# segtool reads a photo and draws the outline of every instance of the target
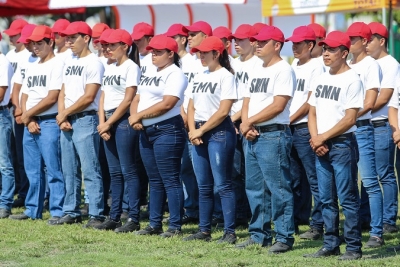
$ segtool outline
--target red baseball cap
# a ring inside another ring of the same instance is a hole
[[[131,35],[132,39],[134,40],[138,40],[142,38],[144,36],[154,36],[154,31],[153,26],[149,25],[150,24],[143,22],[139,22],[141,23],[137,23],[133,28],[133,31]]]
[[[316,39],[315,33],[314,32],[312,28],[307,26],[301,26],[294,29],[292,36],[286,39],[285,42],[291,41],[295,43],[301,42],[305,40],[311,40],[315,41]]]
[[[14,36],[21,33],[21,32],[24,27],[24,26],[28,24],[28,22],[23,19],[15,19],[10,25],[9,29],[5,30],[4,29],[4,33],[10,36]]]
[[[372,34],[370,29],[367,24],[366,24],[363,22],[353,22],[349,27],[346,32],[349,37],[360,37],[365,38],[368,40],[370,40]]]
[[[261,30],[256,36],[250,37],[250,41],[254,42],[255,41],[263,41],[272,40],[280,42],[284,42],[285,40],[283,32],[278,28],[274,26],[265,26],[265,27],[261,29]]]
[[[258,33],[255,27],[249,24],[242,24],[236,29],[235,33],[231,35],[231,39],[247,39],[254,36],[258,34]],[[265,27],[266,25],[262,26]]]
[[[29,42],[28,37],[30,37],[36,26],[37,25],[32,24],[28,24],[24,26],[21,32],[21,35],[17,41],[17,43],[21,43],[28,44]]]
[[[133,42],[132,38],[130,34],[130,33],[125,30],[121,29],[116,29],[112,31],[111,32],[108,37],[106,37],[100,41],[103,43],[103,42],[108,43],[117,43],[121,42],[126,44],[129,46],[131,46]]]
[[[99,38],[94,40],[93,43],[96,44],[100,42],[103,43],[108,43],[104,40],[109,37],[114,30],[115,29],[107,29],[105,30],[104,30]]]
[[[230,31],[227,27],[221,26],[219,26],[214,29],[212,33],[212,36],[215,36],[221,39],[224,38],[231,40],[230,37],[232,34],[231,29]]]
[[[183,25],[179,23],[178,23],[170,26],[168,30],[165,34],[169,37],[173,37],[177,35],[188,36],[187,32],[184,32],[182,28],[183,28]]]
[[[167,36],[163,34],[161,35],[157,35],[153,37],[150,41],[148,47],[147,45],[146,50],[159,49],[159,50],[166,49],[167,49],[176,53],[178,52],[178,46],[176,41],[170,37]]]
[[[342,45],[348,48],[349,49],[351,45],[350,36],[349,38],[348,34],[340,31],[331,31],[324,40],[318,43],[319,46],[326,45],[330,47],[334,48],[338,47]]]
[[[39,25],[35,27],[32,33],[27,39],[29,41],[39,41],[44,39],[45,38],[54,39],[54,36],[52,31],[50,27],[43,25]]]
[[[312,23],[308,25],[307,26],[313,29],[315,34],[316,38],[325,38],[326,36],[326,32],[325,28],[321,25],[316,23]]]
[[[225,49],[224,45],[221,40],[221,39],[215,36],[209,36],[202,41],[200,45],[193,48],[191,50],[192,53],[201,52],[205,52],[214,51],[212,50],[218,51],[222,54]]]
[[[52,28],[53,33],[59,33],[65,30],[70,23],[68,20],[64,19],[61,19],[57,20],[54,24]]]
[[[368,25],[370,29],[372,34],[377,34],[385,38],[388,38],[388,31],[386,27],[382,24],[378,22],[372,22],[368,24]]]
[[[255,28],[256,32],[257,33],[253,35],[255,35],[258,34],[261,30],[263,28],[266,26],[268,26],[268,25],[264,23],[259,22],[257,23],[256,23],[252,26]]]
[[[92,38],[98,38],[100,37],[102,32],[105,30],[110,28],[107,24],[103,23],[98,23],[94,25],[92,29]]]
[[[86,22],[82,21],[77,21],[70,23],[64,31],[60,32],[61,36],[66,36],[73,35],[78,33],[87,35],[92,36],[92,30],[88,24]]]
[[[206,35],[208,36],[212,36],[212,30],[211,25],[204,21],[198,21],[189,26],[185,26],[182,28],[184,32],[202,32]]]

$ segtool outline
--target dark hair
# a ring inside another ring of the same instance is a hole
[[[314,40],[305,40],[305,42],[308,46],[310,42],[311,44],[312,42],[313,46],[312,49],[309,51],[312,52],[312,51],[316,45],[316,41]]]
[[[280,42],[278,41],[272,40],[274,45],[277,43],[280,43],[280,51],[281,51],[284,45],[284,42]]]
[[[380,35],[375,33],[375,34],[372,35],[379,39],[384,39],[385,41],[385,47],[387,50],[388,44],[388,38],[386,38]]]
[[[341,45],[340,44],[339,48],[341,52],[345,51],[349,52],[349,48],[345,47],[347,46]]]
[[[179,54],[178,54],[174,52],[174,59],[173,57],[174,61],[174,64],[180,68],[181,66],[181,62]]]
[[[134,62],[140,67],[140,63],[139,52],[137,45],[133,42],[131,46],[129,47],[128,48],[128,52],[131,48],[131,52],[128,55],[129,59],[130,59]],[[124,44],[126,43],[121,43]]]
[[[51,43],[50,42],[51,39],[52,41],[52,39],[48,38],[44,38],[43,41],[47,44]],[[54,39],[53,42],[52,48],[55,49],[55,44]]]
[[[225,48],[223,52],[219,57],[219,62],[221,66],[225,68],[230,72],[233,74],[234,74],[234,71],[232,67],[231,66],[229,57],[228,53]],[[216,55],[217,51],[213,50],[213,55]]]
[[[79,33],[79,35],[83,38],[88,34]],[[89,40],[88,45],[89,45],[92,39],[92,38],[89,34],[88,37],[89,35]]]

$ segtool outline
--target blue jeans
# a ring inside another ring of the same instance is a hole
[[[357,128],[355,132],[359,153],[359,159],[358,166],[363,186],[365,189],[369,199],[369,206],[371,217],[370,225],[371,227],[370,235],[373,236],[382,237],[383,231],[383,201],[382,192],[380,187],[376,170],[374,140],[374,129],[372,125],[365,125]]]
[[[293,186],[295,220],[295,224],[300,224],[300,219],[296,222],[296,217],[298,218],[308,219],[311,211],[311,216],[310,227],[322,231],[323,229],[322,206],[318,186],[315,161],[316,156],[309,143],[310,135],[308,127],[302,128],[296,128],[293,125],[292,129],[293,139],[293,144],[291,154],[291,174]],[[311,197],[310,192],[314,199],[314,206],[312,210],[308,209],[308,202],[311,202]],[[306,181],[301,179],[305,177],[300,169],[304,169],[306,176]],[[307,207],[306,209],[301,210],[301,203]],[[295,214],[300,211],[307,213],[305,214]],[[308,184],[308,189],[303,187]]]
[[[193,163],[199,189],[199,227],[201,232],[211,232],[211,227],[212,215],[214,207],[214,183],[217,188],[221,202],[224,221],[224,231],[227,233],[235,233],[235,228],[236,208],[235,197],[232,182],[232,169],[234,156],[234,152],[236,144],[236,133],[230,117],[226,117],[223,122],[211,130],[205,133],[202,137],[203,144],[193,147],[192,153]],[[201,124],[196,121],[196,128],[200,128]]]
[[[165,193],[167,197],[170,215],[169,228],[174,229],[181,229],[181,219],[183,215],[183,188],[180,180],[181,158],[184,150],[185,138],[185,134],[183,128],[183,121],[180,115],[172,118],[162,121],[150,126],[145,127],[145,130],[140,132],[140,153],[142,157],[143,163],[149,178],[149,186],[151,204],[149,208],[150,212],[150,226],[154,228],[161,228],[162,224],[163,208],[165,200]]]
[[[272,243],[271,225],[271,221],[274,221],[276,235],[275,240],[293,247],[294,239],[294,227],[293,194],[291,188],[290,165],[290,153],[292,145],[292,136],[289,127],[285,126],[285,130],[281,130],[261,133],[254,141],[247,141],[247,146],[245,150],[246,186],[246,193],[249,201],[252,217],[250,221],[249,230],[252,240],[265,246]]]
[[[1,175],[2,187],[0,198],[0,208],[5,209],[10,211],[12,207],[14,193],[15,187],[15,179],[12,158],[11,144],[12,124],[10,113],[8,109],[0,110],[0,139],[2,143],[0,146],[0,171]]]
[[[382,187],[383,195],[383,224],[396,225],[397,214],[398,210],[398,186],[396,181],[396,177],[394,171],[394,161],[395,145],[392,138],[392,131],[388,122],[387,121],[385,126],[379,127],[374,128],[375,150],[376,170],[378,174],[380,183]]]
[[[325,226],[324,243],[324,247],[329,250],[333,250],[339,246],[341,242],[339,236],[339,215],[338,198],[342,207],[345,216],[344,227],[344,237],[347,245],[346,250],[350,251],[361,252],[361,233],[359,215],[359,196],[357,180],[358,180],[358,172],[357,168],[358,154],[357,143],[354,135],[349,134],[346,138],[341,136],[342,140],[336,141],[327,141],[329,152],[320,157],[316,156],[316,167],[319,186],[320,197],[322,204],[322,213]]]
[[[80,216],[81,191],[82,183],[82,173],[84,178],[85,187],[87,191],[89,200],[89,216],[98,219],[103,219],[104,202],[103,199],[103,185],[100,164],[98,159],[100,138],[96,128],[98,124],[98,119],[97,115],[87,115],[81,118],[69,119],[73,129],[67,132],[61,131],[62,168],[64,176],[66,192],[63,209],[64,213],[74,217]]]
[[[24,166],[23,149],[23,144],[24,128],[25,128],[23,124],[18,124],[14,122],[14,127],[15,143],[17,162],[17,168],[15,171],[19,172],[18,173],[17,177],[19,177],[19,181],[17,181],[18,187],[18,198],[26,198],[27,193],[29,189],[29,183],[25,170]]]
[[[56,216],[61,217],[63,214],[63,207],[65,191],[64,179],[61,168],[60,128],[57,124],[55,119],[37,120],[40,127],[40,134],[31,134],[26,127],[23,140],[24,152],[25,169],[30,185],[25,202],[26,209],[24,213],[32,219],[42,219],[43,206],[46,186],[45,172],[45,165],[50,193],[49,206],[51,216]]]
[[[139,223],[139,212],[140,208],[139,204],[140,196],[140,183],[136,168],[134,151],[140,134],[130,126],[128,120],[129,114],[124,114],[117,122],[113,124],[110,130],[111,137],[108,141],[104,141],[105,152],[107,157],[109,172],[111,176],[111,193],[112,201],[110,214],[110,218],[118,222],[122,213],[122,205],[125,183],[128,195],[129,211],[129,216],[134,222]],[[113,114],[114,110],[110,111],[111,112],[106,111],[106,118],[108,119]]]

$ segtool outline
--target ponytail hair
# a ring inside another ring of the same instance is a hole
[[[174,64],[180,68],[181,68],[181,63],[180,56],[176,53],[174,51],[174,59],[173,57],[174,61]]]
[[[139,52],[137,45],[135,43],[131,43],[133,44],[129,47],[128,52],[128,57],[140,67],[140,63]]]
[[[231,66],[229,56],[226,49],[225,48],[222,54],[221,53],[218,59],[221,66],[225,68],[230,72],[233,74],[234,74],[234,71],[232,67]],[[218,52],[214,50],[213,53],[214,54],[216,54]]]

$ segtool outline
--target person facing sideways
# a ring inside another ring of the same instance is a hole
[[[128,120],[129,114],[128,110],[137,90],[137,87],[140,81],[140,72],[138,51],[136,46],[132,41],[130,34],[126,30],[117,29],[112,31],[108,37],[102,38],[102,45],[107,47],[107,51],[108,57],[116,60],[116,63],[106,66],[103,79],[102,87],[102,91],[99,104],[99,124],[97,128],[99,135],[102,137],[107,158],[108,166],[111,177],[111,194],[112,198],[111,209],[109,218],[100,225],[93,227],[102,230],[115,230],[115,232],[130,232],[140,229],[139,218],[140,183],[136,168],[134,151],[139,134],[129,124]],[[129,218],[123,227],[120,219],[122,212],[122,205],[125,183],[127,186],[127,191],[129,198]],[[131,53],[136,54],[136,62],[130,59],[128,53],[131,49]]]
[[[194,146],[192,150],[193,164],[199,189],[199,232],[183,238],[185,241],[198,240],[211,241],[211,225],[214,206],[214,187],[216,187],[221,203],[224,222],[224,232],[218,243],[227,243],[234,244],[237,238],[235,232],[236,205],[232,182],[232,170],[236,140],[236,135],[234,127],[229,115],[232,105],[237,99],[237,91],[233,73],[227,52],[220,38],[213,36],[209,36],[199,45],[190,50],[195,53],[200,52],[200,58],[202,65],[208,67],[208,71],[197,75],[194,82],[188,108],[188,117],[189,139]]]
[[[97,53],[97,55],[103,63],[103,65],[107,64],[108,59],[104,56],[101,44],[100,42],[97,42],[101,35],[105,30],[110,29],[110,27],[106,24],[102,23],[98,23],[94,25],[92,29],[92,45],[94,49]]]
[[[145,48],[148,46],[151,39],[154,35],[154,31],[153,26],[149,25],[149,24],[144,22],[140,22],[133,27],[133,31],[131,35],[132,38],[139,50],[140,63],[142,76],[149,72],[154,72],[158,69],[153,65],[152,58],[152,54]]]
[[[228,55],[232,69],[234,69],[233,63],[234,65],[234,59],[229,53],[232,43],[230,37],[232,34],[231,29],[230,31],[227,27],[221,26],[219,26],[214,29],[212,33],[212,36],[216,36],[216,37],[220,38],[224,45],[224,46],[228,53]]]
[[[57,50],[55,54],[55,56],[60,57],[62,61],[66,62],[65,61],[67,58],[72,56],[72,53],[68,46],[67,46],[65,41],[65,37],[61,36],[60,32],[64,31],[70,23],[68,20],[64,19],[58,19],[54,24],[52,28],[51,28],[54,35],[54,38],[55,46]]]
[[[398,209],[398,190],[394,168],[394,159],[395,145],[392,138],[392,130],[388,122],[388,104],[395,88],[397,75],[399,75],[399,64],[395,58],[388,54],[387,50],[388,32],[385,26],[377,22],[373,22],[368,25],[371,31],[372,35],[371,39],[366,48],[367,54],[376,60],[380,67],[382,72],[382,78],[379,93],[372,111],[372,117],[371,121],[374,128],[375,150],[376,168],[382,188],[383,196],[383,233],[391,233],[398,232],[396,221]]]
[[[367,24],[360,22],[355,22],[348,28],[346,32],[349,36],[351,41],[350,51],[352,58],[348,63],[351,68],[355,70],[361,79],[364,90],[364,101],[363,108],[358,111],[357,118],[355,136],[357,141],[359,153],[359,160],[358,165],[363,189],[361,191],[361,200],[364,192],[370,201],[366,201],[365,207],[363,207],[363,201],[361,201],[360,212],[360,225],[370,229],[370,239],[365,245],[366,248],[379,247],[384,244],[383,235],[383,198],[376,169],[376,165],[374,135],[374,129],[371,123],[371,111],[375,104],[378,94],[381,82],[382,76],[381,68],[375,59],[367,55],[366,49],[367,45],[371,38],[371,31]],[[367,210],[363,213],[363,208]],[[367,216],[362,215],[367,214]]]
[[[280,52],[283,46],[285,39],[281,30],[272,26],[265,26],[256,36],[249,38],[252,42],[257,41],[257,55],[264,63],[254,69],[249,79],[243,102],[240,130],[247,140],[245,149],[246,191],[252,215],[249,227],[250,238],[244,242],[238,244],[237,248],[242,249],[251,245],[270,246],[269,253],[282,253],[291,249],[294,243],[293,196],[291,189],[290,164],[289,156],[292,143],[292,138],[289,125],[289,108],[296,84],[295,75],[289,64],[280,57]],[[276,235],[274,244],[272,246],[272,238],[271,221],[274,221]]]
[[[16,19],[11,23],[9,28],[5,30],[4,29],[4,33],[8,35],[10,40],[11,45],[15,47],[16,48],[11,50],[7,53],[6,57],[9,61],[11,64],[13,68],[13,72],[15,73],[19,62],[22,60],[24,61],[28,59],[30,55],[30,53],[25,47],[23,43],[19,43],[16,41],[20,38],[22,29],[29,23],[24,20],[25,19]],[[10,91],[11,93],[12,87],[12,86],[11,86]]]
[[[14,169],[11,155],[12,153],[11,147],[12,127],[12,121],[8,105],[10,98],[11,81],[13,74],[13,67],[5,55],[0,52],[0,141],[3,143],[0,147],[0,163],[1,167],[0,169],[2,190],[0,196],[0,220],[10,216],[13,202],[15,183]],[[0,39],[1,41],[1,34]]]
[[[25,169],[29,182],[29,188],[25,203],[26,210],[21,214],[10,215],[11,219],[19,220],[32,219],[42,219],[43,206],[45,194],[46,183],[45,174],[47,178],[50,192],[49,207],[51,217],[49,223],[56,221],[63,215],[63,204],[65,192],[64,185],[64,180],[61,168],[60,141],[60,130],[56,122],[58,96],[61,89],[64,63],[60,58],[55,57],[53,50],[55,45],[51,28],[43,25],[40,25],[35,27],[31,35],[27,38],[32,44],[34,53],[38,56],[39,60],[37,64],[27,67],[24,82],[22,88],[21,107],[23,112],[21,119],[25,127],[23,140],[24,162]]]
[[[182,157],[181,164],[180,177],[184,185],[183,189],[185,194],[184,203],[184,214],[182,218],[182,225],[194,222],[198,222],[199,211],[198,194],[198,187],[193,167],[191,156],[192,146],[186,132],[185,135],[186,139],[184,151]],[[194,68],[197,63],[192,55],[186,51],[186,49],[188,42],[188,33],[183,31],[183,25],[178,23],[171,25],[166,33],[167,36],[172,38],[177,42],[178,48],[178,52],[181,62],[181,68],[188,80],[188,85],[186,90],[183,103],[181,107],[181,115],[183,119],[186,130],[187,128],[187,109],[189,98],[186,93],[187,90],[191,89],[190,83],[191,85],[198,70]]]
[[[104,69],[103,65],[96,55],[90,52],[89,47],[92,31],[90,27],[83,21],[77,21],[72,23],[60,34],[66,37],[66,41],[74,55],[65,62],[63,77],[63,82],[58,101],[58,114],[56,118],[57,123],[61,130],[61,135],[60,139],[61,147],[62,168],[64,176],[66,193],[63,208],[64,216],[50,224],[56,225],[80,223],[82,219],[79,208],[81,200],[82,173],[89,200],[89,221],[84,227],[92,227],[100,224],[104,221],[103,211],[104,207],[103,196],[103,186],[100,166],[98,158],[100,139],[96,127],[98,123],[97,113],[99,98],[99,90],[102,80]]]
[[[311,55],[316,43],[316,37],[314,31],[309,26],[301,26],[294,29],[292,36],[284,40],[287,42],[291,41],[293,54],[298,61],[296,66],[292,66],[296,76],[296,87],[290,108],[290,126],[293,138],[293,143],[290,155],[290,171],[292,179],[292,186],[294,202],[294,215],[295,231],[298,231],[298,227],[301,223],[305,222],[309,223],[310,229],[299,236],[300,238],[316,240],[322,237],[323,231],[323,222],[319,192],[315,164],[315,154],[309,144],[310,137],[310,133],[308,129],[308,118],[309,106],[308,101],[311,94],[310,86],[313,81],[324,72],[323,66],[319,63],[317,59],[313,59]],[[311,196],[314,198],[314,207],[311,212]],[[310,213],[311,213],[311,221],[309,221]]]
[[[140,130],[140,153],[149,178],[149,188],[151,204],[149,206],[150,211],[149,224],[146,228],[137,232],[138,235],[160,235],[165,238],[180,235],[183,215],[183,188],[180,180],[181,158],[183,153],[185,138],[183,128],[183,121],[180,115],[180,106],[182,105],[184,92],[188,84],[187,79],[180,68],[180,62],[176,40],[164,35],[157,35],[152,38],[146,49],[151,50],[153,63],[157,68],[157,72],[149,73],[153,76],[142,76],[138,91],[131,105],[129,123],[136,130]],[[163,233],[162,225],[163,207],[165,199],[167,197],[170,216],[168,230]]]
[[[252,25],[255,30],[256,30],[257,34],[261,31],[261,29],[265,27],[266,25],[267,27],[267,24],[259,22],[256,23]]]
[[[312,82],[311,89],[313,93],[309,99],[310,109],[308,117],[308,124],[311,137],[310,144],[316,155],[316,166],[320,198],[322,205],[322,213],[325,229],[323,247],[315,253],[304,255],[304,257],[321,258],[340,254],[339,217],[338,199],[345,215],[344,226],[344,238],[346,245],[346,251],[338,260],[354,260],[362,258],[361,243],[361,233],[359,215],[359,197],[357,179],[357,171],[358,151],[356,139],[354,135],[356,128],[355,124],[359,110],[363,107],[363,86],[358,74],[347,65],[346,61],[351,44],[349,36],[345,33],[338,31],[332,31],[327,35],[326,39],[317,45],[323,46],[324,63],[330,68],[329,72],[325,72]]]

